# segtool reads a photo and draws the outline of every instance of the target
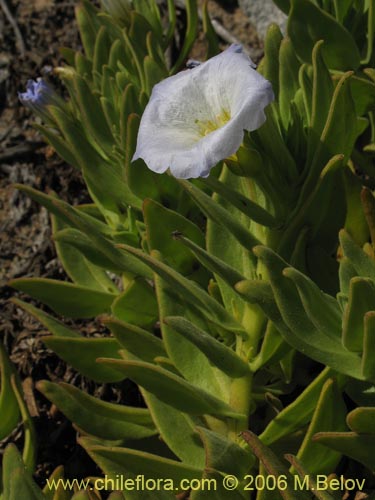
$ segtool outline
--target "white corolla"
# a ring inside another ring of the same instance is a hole
[[[274,98],[271,84],[254,69],[254,64],[248,56],[244,54],[240,45],[233,45],[225,51],[202,64],[194,63],[192,68],[188,69],[166,79],[155,86],[142,117],[138,135],[137,147],[132,161],[142,158],[151,170],[158,173],[163,173],[169,168],[173,176],[184,179],[208,176],[211,168],[220,161],[236,153],[243,140],[244,130],[251,131],[260,127],[266,120],[264,109]]]

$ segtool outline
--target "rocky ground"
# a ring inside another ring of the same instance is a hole
[[[79,174],[55,155],[32,126],[34,118],[18,101],[17,93],[23,90],[28,79],[51,73],[52,69],[63,62],[59,52],[61,46],[81,48],[74,17],[75,0],[0,0],[0,288],[0,341],[4,343],[22,379],[29,410],[33,418],[38,436],[37,479],[41,485],[45,483],[45,479],[58,464],[65,464],[67,477],[79,477],[95,473],[95,467],[76,444],[75,431],[60,413],[34,389],[35,382],[41,379],[64,380],[106,399],[122,401],[137,396],[130,382],[116,387],[97,386],[84,379],[67,366],[45,347],[41,339],[47,332],[36,322],[9,301],[14,292],[7,284],[11,278],[36,276],[63,279],[64,273],[57,259],[50,237],[50,225],[47,211],[13,188],[13,183],[24,183],[43,191],[54,190],[62,198],[74,204],[88,201],[88,196]],[[254,28],[234,1],[220,2],[209,1],[209,11],[221,31],[223,46],[235,40],[245,44],[254,59],[259,59],[263,48]],[[0,443],[0,452],[11,440],[22,445],[22,429],[20,425],[9,438]],[[203,55],[204,43],[201,35],[191,56],[198,58]],[[96,331],[94,322],[77,325],[86,331]]]

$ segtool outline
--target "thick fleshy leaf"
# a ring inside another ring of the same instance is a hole
[[[316,434],[313,438],[315,442],[326,446],[331,449],[335,450],[344,455],[348,456],[361,463],[372,470],[375,470],[375,459],[373,451],[375,446],[375,434],[358,434],[354,432],[328,432],[326,433],[322,432]]]
[[[286,488],[279,489],[281,497],[285,500],[304,500],[309,498],[308,494],[303,491],[296,492],[293,487],[293,480],[291,475],[286,467],[270,449],[266,447],[258,437],[253,433],[249,431],[245,431],[241,433],[242,438],[247,442],[253,452],[259,459],[262,463],[268,475],[272,475],[276,478],[282,477],[286,479]]]
[[[242,245],[249,251],[249,258],[251,258],[250,249],[259,242],[244,225],[240,222],[227,210],[198,188],[191,183],[186,181],[180,181],[180,182],[198,206],[204,213],[207,217],[217,224],[230,232],[238,241]]]
[[[227,283],[231,286],[233,286],[238,282],[243,280],[244,278],[236,269],[230,266],[223,261],[208,252],[189,239],[182,233],[176,232],[173,236],[175,240],[179,241],[193,253],[202,264],[208,269],[222,278]]]
[[[63,383],[58,384],[47,381],[40,381],[37,385],[38,390],[64,413],[67,418],[85,432],[92,435],[103,439],[112,440],[140,439],[150,436],[155,435],[157,431],[154,426],[148,410],[120,405],[103,401],[93,397],[78,389],[71,385]]]
[[[79,441],[89,454],[109,476],[123,475],[128,473],[135,474],[141,474],[148,478],[159,479],[157,478],[170,479],[179,483],[183,479],[188,479],[199,478],[201,474],[201,469],[186,465],[176,461],[159,456],[144,452],[127,448],[118,448],[101,446],[86,438],[80,438]]]
[[[375,434],[375,407],[358,407],[347,415],[347,423],[351,430],[360,434]]]
[[[305,484],[308,489],[313,492],[314,496],[319,500],[341,500],[341,495],[330,492],[329,493],[323,489],[318,488],[314,477],[307,470],[302,462],[296,457],[289,454],[284,455],[285,459],[289,461],[293,467],[297,472],[301,480],[299,483],[301,486]],[[294,484],[298,485],[296,478],[294,475],[295,479]],[[305,479],[308,478],[308,481]]]
[[[323,131],[327,118],[333,94],[333,85],[332,78],[324,61],[322,52],[324,48],[324,42],[321,40],[315,44],[312,55],[313,73],[312,103],[311,122],[311,128],[309,140],[309,149],[308,153],[310,158],[311,158]]]
[[[60,478],[64,482],[64,466],[58,466],[51,474],[48,479],[48,481],[43,489],[43,493],[46,500],[70,500],[73,488],[69,488],[61,482],[59,482]],[[54,488],[51,487],[52,484],[59,485]]]
[[[218,37],[213,26],[210,15],[208,11],[208,1],[204,1],[202,8],[202,13],[203,29],[208,46],[206,55],[206,59],[210,58],[216,55],[220,52],[219,42]]]
[[[196,38],[199,20],[198,13],[198,9],[197,0],[186,0],[187,23],[184,41],[179,53],[179,56],[175,64],[171,70],[171,74],[172,74],[179,70],[188,55],[191,48]]]
[[[194,415],[211,414],[220,417],[242,418],[244,416],[235,412],[224,402],[212,396],[207,392],[191,384],[182,378],[168,371],[150,363],[146,363],[138,361],[128,361],[100,358],[100,362],[114,369],[118,370],[166,403],[181,411]]]
[[[75,75],[74,82],[74,87],[77,101],[79,105],[79,109],[83,126],[93,138],[97,145],[107,153],[111,153],[114,143],[114,139],[104,114],[101,107],[99,99],[95,96],[86,81],[78,75]],[[100,31],[105,34],[105,29],[101,27]]]
[[[155,357],[162,356],[166,356],[166,352],[162,341],[157,337],[149,332],[138,327],[138,326],[127,323],[114,318],[109,317],[102,319],[103,323],[109,328],[116,338],[121,346],[131,353],[137,356],[138,358],[151,363]]]
[[[91,59],[93,56],[97,31],[99,27],[99,22],[96,15],[97,11],[89,1],[85,0],[78,5],[77,4],[75,11],[76,17],[80,32],[80,34],[84,48],[87,57]]]
[[[249,373],[249,367],[233,350],[227,347],[222,343],[218,341],[210,335],[195,326],[194,324],[182,317],[172,316],[168,316],[164,318],[164,322],[185,338],[198,347],[205,355],[211,363],[228,375],[234,378],[241,377]]]
[[[268,28],[265,39],[264,48],[264,57],[259,68],[258,69],[267,80],[271,82],[276,98],[277,99],[281,89],[279,86],[279,58],[280,44],[282,43],[283,37],[279,27],[277,24],[271,24]]]
[[[233,189],[224,183],[218,180],[214,177],[209,177],[202,181],[215,192],[221,196],[256,223],[269,227],[275,227],[278,223],[276,219],[268,212],[259,205],[255,203],[250,199],[239,192]]]
[[[362,372],[364,377],[368,380],[375,380],[375,312],[371,311],[366,314],[364,318],[364,333],[363,344],[362,367]]]
[[[16,185],[17,189],[24,191],[34,200],[47,208],[47,210],[61,218],[67,225],[72,225],[77,229],[83,232],[95,244],[95,248],[106,256],[113,264],[113,269],[132,274],[151,278],[152,274],[147,267],[143,265],[136,259],[131,256],[126,257],[122,252],[118,250],[110,240],[111,234],[111,230],[109,226],[91,215],[71,206],[63,201],[47,195],[25,185]]]
[[[110,312],[110,308],[113,301],[116,297],[116,294],[104,292],[81,286],[72,283],[49,279],[41,278],[21,278],[10,281],[9,285],[25,293],[47,305],[57,313],[66,316],[74,318],[86,318],[93,317],[100,314]]]
[[[308,353],[310,357],[333,368],[339,372],[347,374],[359,379],[363,379],[360,367],[360,358],[355,354],[347,351],[343,347],[339,338],[336,339],[326,335],[315,327],[306,314],[303,307],[296,289],[283,274],[286,264],[281,258],[271,250],[264,247],[257,247],[253,250],[267,268],[270,275],[270,280],[277,304],[283,319],[288,328],[287,330],[280,322],[275,325],[288,343],[298,350]]]
[[[14,372],[14,370],[8,358],[2,343],[0,343],[0,412],[1,416],[0,427],[0,440],[6,438],[14,429],[19,421],[20,415],[17,399],[14,393],[11,383],[11,377]]]
[[[299,69],[301,65],[300,61],[297,58],[293,45],[289,37],[285,37],[281,43],[279,57],[280,62],[279,71],[280,84],[279,101],[280,113],[283,125],[287,129],[290,123],[292,114],[291,103],[295,98],[299,85]]]
[[[296,286],[300,296],[303,305],[308,317],[316,327],[327,335],[336,339],[340,337],[341,333],[342,314],[339,305],[335,299],[321,290],[315,284],[315,283],[302,273],[293,268],[288,268],[283,271],[284,275],[292,280]]]
[[[194,306],[198,308],[207,318],[207,319],[229,331],[240,335],[244,335],[244,331],[240,325],[234,321],[232,317],[225,311],[225,309],[212,298],[200,287],[194,282],[184,277],[159,260],[148,255],[141,251],[126,245],[119,245],[120,248],[133,255],[147,265],[185,299]],[[157,251],[153,251],[153,255],[157,255]]]
[[[115,158],[108,158],[102,153],[96,150],[93,145],[89,142],[84,133],[74,120],[64,113],[58,107],[51,107],[51,112],[64,136],[70,145],[80,164],[81,169],[91,197],[110,224],[115,226],[121,223],[128,206],[140,209],[141,205],[140,201],[130,190],[127,185],[119,168],[119,161]]]
[[[375,103],[375,82],[373,82],[369,79],[354,75],[350,80],[351,92],[353,96],[358,116],[362,116],[370,111],[374,111]]]
[[[114,338],[88,338],[82,337],[79,333],[72,329],[67,327],[62,323],[39,309],[31,305],[17,299],[13,299],[13,302],[31,314],[47,328],[53,335],[49,337],[44,336],[43,341],[63,359],[69,363],[81,373],[91,378],[100,382],[118,381],[123,379],[122,375],[115,371],[101,366],[96,363],[96,358],[101,355],[105,350],[110,357],[119,357],[118,352],[120,345]]]
[[[231,474],[241,478],[249,471],[254,464],[254,456],[247,450],[243,448],[238,444],[215,432],[203,427],[198,427],[197,429],[204,444],[206,455],[206,468],[216,470],[227,474]]]
[[[154,291],[150,285],[145,280],[139,279],[131,281],[126,288],[114,301],[111,308],[114,316],[122,321],[144,327],[152,326],[156,322],[158,315],[157,304]]]
[[[83,234],[72,228],[67,227],[58,217],[52,216],[53,237],[55,242],[55,246],[58,257],[63,266],[65,271],[73,282],[80,286],[85,286],[95,290],[113,293],[119,292],[116,287],[105,271],[88,260],[75,245],[71,245],[63,240],[55,238],[56,234],[64,231],[74,232],[74,235],[82,240],[86,237]]]
[[[78,170],[80,170],[79,162],[74,153],[71,147],[63,137],[50,129],[50,128],[37,124],[32,125],[42,133],[44,137],[47,141],[57,153],[68,165],[72,165]]]
[[[94,266],[90,266],[90,270],[101,268],[100,270],[103,274],[103,270],[113,272],[117,274],[121,273],[120,266],[115,263],[96,247],[93,247],[93,242],[85,233],[73,228],[68,228],[57,232],[53,236],[54,241],[77,249],[78,253],[84,256],[86,260]],[[128,233],[128,238],[127,239],[123,233],[121,239],[126,239],[128,244],[137,244],[138,240],[133,233]],[[112,285],[107,286],[108,292],[109,286],[116,291],[113,282]],[[81,257],[78,262],[81,262]],[[106,286],[104,282],[100,281]]]
[[[277,415],[268,425],[260,436],[260,438],[264,444],[269,445],[281,438],[292,433],[309,422],[316,406],[321,392],[324,385],[332,376],[336,376],[335,372],[329,368],[325,368],[304,390],[294,401],[281,411]],[[342,387],[346,381],[348,377],[338,376],[336,378],[340,387]]]
[[[174,233],[181,233],[193,241],[200,247],[204,247],[205,243],[203,234],[196,224],[192,222],[178,213],[164,207],[155,201],[148,199],[144,201],[143,208],[144,217],[147,229],[147,239],[150,250],[158,250],[166,261],[176,270],[186,276],[191,276],[194,272],[197,265],[197,260],[193,257],[189,251],[184,249],[173,237]]]
[[[256,262],[252,257],[251,248],[238,244],[237,238],[233,233],[230,225],[223,225],[213,219],[209,218],[207,222],[206,241],[207,256],[215,258],[212,263],[216,262],[216,270],[212,265],[212,270],[215,274],[215,280],[220,288],[221,301],[228,312],[240,322],[244,324],[245,318],[252,337],[260,324],[256,319],[260,317],[256,311],[252,311],[254,306],[246,304],[242,297],[234,290],[232,281],[236,273],[246,277],[254,277],[256,270]],[[250,233],[257,232],[262,239],[268,233],[266,229],[255,223],[219,194],[214,193],[211,200],[212,205],[220,206],[230,214],[231,218],[237,221]],[[228,187],[248,198],[256,196],[251,180],[245,179],[235,175],[224,166],[220,175],[220,181]],[[231,271],[229,277],[223,267],[221,263],[225,263],[228,268],[234,270],[235,274]]]
[[[282,193],[286,191],[289,196],[289,182],[293,182],[298,173],[296,162],[286,144],[280,128],[276,111],[275,103],[265,110],[267,119],[262,126],[251,134],[252,139],[255,140],[258,150],[267,152],[267,155],[271,161],[273,168],[277,171],[269,173],[273,176],[272,181],[278,185],[278,189]]]
[[[324,58],[329,68],[339,70],[357,69],[360,63],[360,55],[354,39],[348,31],[332,17],[313,2],[309,0],[291,0],[291,10],[289,15],[288,28],[288,33],[292,41],[298,56],[305,62],[311,62],[311,56],[315,43],[323,39],[326,41],[323,51]]]
[[[344,254],[347,257],[359,276],[366,278],[370,278],[371,280],[375,280],[375,261],[368,256],[353,240],[346,230],[342,230],[339,235],[340,239],[340,243],[342,247]]]
[[[29,500],[45,500],[45,497],[42,492],[34,482],[32,478],[31,473],[25,466],[19,453],[15,445],[12,443],[6,447],[3,458],[3,467],[2,472],[3,480],[1,496],[4,500],[17,500],[22,499]]]
[[[250,369],[255,372],[265,364],[272,364],[277,362],[290,352],[290,346],[285,341],[275,326],[272,321],[268,321],[265,333],[259,353],[251,360],[249,362]]]
[[[34,423],[31,417],[29,409],[26,403],[23,389],[18,374],[11,374],[11,385],[18,404],[19,409],[24,431],[22,459],[28,471],[33,472],[36,464],[36,445],[37,438]]]
[[[375,286],[373,281],[367,278],[353,277],[350,283],[349,296],[348,303],[344,312],[343,323],[343,344],[348,350],[356,352],[362,352],[363,348],[364,332],[364,317],[366,313],[374,309],[375,299]]]
[[[117,382],[124,379],[122,373],[109,366],[99,365],[96,361],[98,357],[107,356],[113,358],[120,358],[118,352],[120,345],[116,339],[99,337],[91,338],[77,338],[57,337],[53,336],[43,337],[43,342],[60,357],[83,375],[91,379],[101,383],[112,382]]]
[[[176,293],[175,287],[156,275],[155,278],[155,288],[158,302],[161,331],[164,344],[170,359],[180,372],[190,383],[207,391],[212,394],[221,398],[225,401],[229,401],[229,395],[230,379],[222,372],[213,366],[201,350],[195,345],[179,335],[164,322],[165,316],[182,316],[202,329],[211,333],[216,337],[218,334],[224,338],[232,337],[227,331],[222,329],[218,324],[212,324],[210,320],[200,313],[196,306],[196,301],[192,301],[187,304],[185,300],[185,295],[180,297]],[[154,223],[152,230],[149,231],[150,244],[152,244],[153,238],[157,238],[157,227]]]
[[[339,453],[332,451],[328,451],[323,447],[318,445],[311,439],[316,432],[342,431],[346,430],[345,420],[346,414],[346,407],[335,383],[332,379],[328,379],[324,384],[310,423],[302,444],[298,451],[297,458],[301,460],[306,466],[310,474],[323,474],[335,469],[341,457]]]
[[[170,405],[163,402],[150,392],[141,389],[142,394],[150,411],[153,420],[163,440],[173,452],[182,462],[194,467],[203,468],[205,463],[205,451],[197,433],[196,426],[201,424],[201,419],[175,409]]]

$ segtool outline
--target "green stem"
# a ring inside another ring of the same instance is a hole
[[[238,434],[242,431],[248,429],[248,420],[253,404],[251,393],[252,393],[253,374],[251,372],[243,377],[233,380],[231,387],[231,394],[230,405],[236,412],[246,415],[244,419],[229,422],[229,435],[234,441],[238,440]],[[237,337],[236,350],[237,355],[247,363],[251,355],[253,357],[258,348],[259,341],[263,332],[266,321],[264,314],[257,305],[247,304],[246,303],[242,319],[242,323],[248,335],[248,339]]]

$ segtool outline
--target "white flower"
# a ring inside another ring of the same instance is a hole
[[[271,84],[254,69],[254,65],[250,58],[242,52],[242,46],[232,45],[227,50],[204,63],[191,65],[193,69],[188,69],[166,79],[154,87],[148,104],[142,117],[138,135],[137,147],[132,161],[142,158],[151,170],[158,173],[164,173],[169,167],[172,174],[178,178],[188,178],[207,177],[212,167],[222,160],[236,153],[243,140],[244,130],[252,131],[260,127],[266,119],[264,109],[274,98]]]

